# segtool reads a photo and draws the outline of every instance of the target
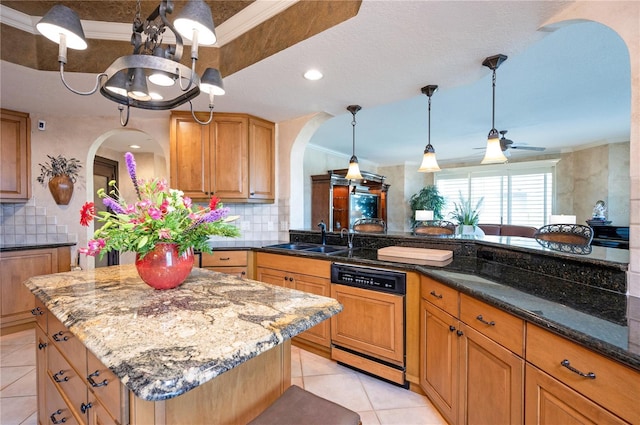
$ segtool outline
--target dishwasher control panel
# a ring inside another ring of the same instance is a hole
[[[332,263],[331,268],[331,283],[363,288],[404,295],[406,292],[406,273],[375,268],[350,265],[351,264]]]

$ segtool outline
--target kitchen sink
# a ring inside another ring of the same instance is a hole
[[[289,250],[305,250],[310,248],[314,248],[318,245],[311,244],[299,243],[284,243],[282,244],[272,245],[265,247],[268,248],[284,249]]]
[[[314,253],[331,254],[340,253],[348,251],[348,248],[345,246],[337,246],[325,245],[302,243],[284,243],[280,244],[267,246],[264,248],[270,248],[290,250],[306,252]]]

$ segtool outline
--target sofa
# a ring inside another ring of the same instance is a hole
[[[533,238],[537,228],[530,226],[514,225],[502,224],[478,224],[478,225],[486,235],[512,236],[516,236]]]

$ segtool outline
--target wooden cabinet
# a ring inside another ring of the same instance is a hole
[[[29,114],[0,108],[0,159],[1,163],[0,172],[0,202],[26,202],[31,196],[31,175],[30,120]]]
[[[420,383],[421,387],[447,420],[452,424],[458,424],[458,381],[459,337],[457,333],[459,324],[456,318],[423,299],[421,303],[420,364]]]
[[[37,346],[36,360],[38,399],[38,419],[41,424],[49,423],[82,424],[126,424],[128,416],[126,397],[127,391],[114,374],[93,356],[85,347],[59,320],[49,313],[40,302],[37,308],[43,313],[36,328]]]
[[[211,124],[203,126],[193,120],[190,113],[173,111],[171,115],[170,140],[171,148],[171,186],[181,190],[188,196],[197,201],[208,200],[213,194],[228,203],[251,202],[273,202],[275,195],[275,127],[273,123],[243,114],[216,113]]]
[[[282,255],[263,253],[257,253],[256,280],[271,284],[329,297],[331,293],[330,276],[330,262],[312,259],[305,259]],[[294,341],[303,341],[328,350],[331,345],[331,320],[326,320],[321,323],[300,334],[294,338]]]
[[[0,322],[2,329],[26,324],[36,320],[36,314],[31,312],[35,307],[35,297],[23,283],[27,278],[35,276],[49,274],[70,270],[70,247],[61,247],[59,248],[50,248],[3,252],[0,258],[0,267],[2,271],[0,275],[0,307],[1,315]]]
[[[350,180],[344,179],[347,169],[342,170],[331,170],[324,174],[311,176],[312,180],[312,215],[311,219],[314,226],[321,221],[325,222],[328,231],[338,231],[342,228],[352,228],[354,221],[360,218],[377,218],[387,221],[387,193],[390,185],[384,183],[385,177],[362,170],[363,180],[355,182],[355,187]]]
[[[422,300],[421,304],[420,359],[420,385],[450,423],[455,424],[523,423],[524,397],[524,360],[518,354],[523,352],[524,323],[519,319],[458,292],[427,277],[423,277],[421,284]],[[505,345],[518,349],[517,354],[495,341],[493,337]]]
[[[531,324],[527,324],[526,361],[535,367],[529,366],[527,370],[527,383],[526,418],[529,423],[546,424],[556,423],[560,417],[567,423],[636,423],[640,417],[640,405],[637,401],[637,396],[640,392],[640,373],[589,350],[564,338]],[[583,422],[583,416],[589,419]]]
[[[248,258],[249,252],[242,250],[233,250],[229,251],[214,251],[211,253],[201,253],[201,267],[223,273],[235,275],[244,278],[249,278],[251,277]]]

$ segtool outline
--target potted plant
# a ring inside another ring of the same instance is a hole
[[[43,186],[48,185],[49,189],[58,205],[68,205],[73,193],[74,184],[77,179],[81,165],[79,160],[75,158],[67,158],[61,155],[55,156],[47,155],[49,161],[39,165],[41,174],[37,177],[37,181],[41,183]]]
[[[461,229],[461,233],[466,234],[471,234],[475,232],[475,228],[478,224],[479,220],[479,210],[482,204],[484,197],[480,198],[474,207],[472,207],[471,200],[467,199],[465,200],[461,192],[459,195],[460,203],[454,202],[454,211],[450,213],[451,218],[458,223]]]
[[[439,220],[443,219],[442,210],[445,205],[445,198],[441,195],[439,193],[437,186],[433,185],[427,185],[418,192],[413,195],[410,199],[410,205],[412,212],[412,228],[415,227],[416,222],[415,217],[415,210],[429,210],[433,211],[434,219]]]

